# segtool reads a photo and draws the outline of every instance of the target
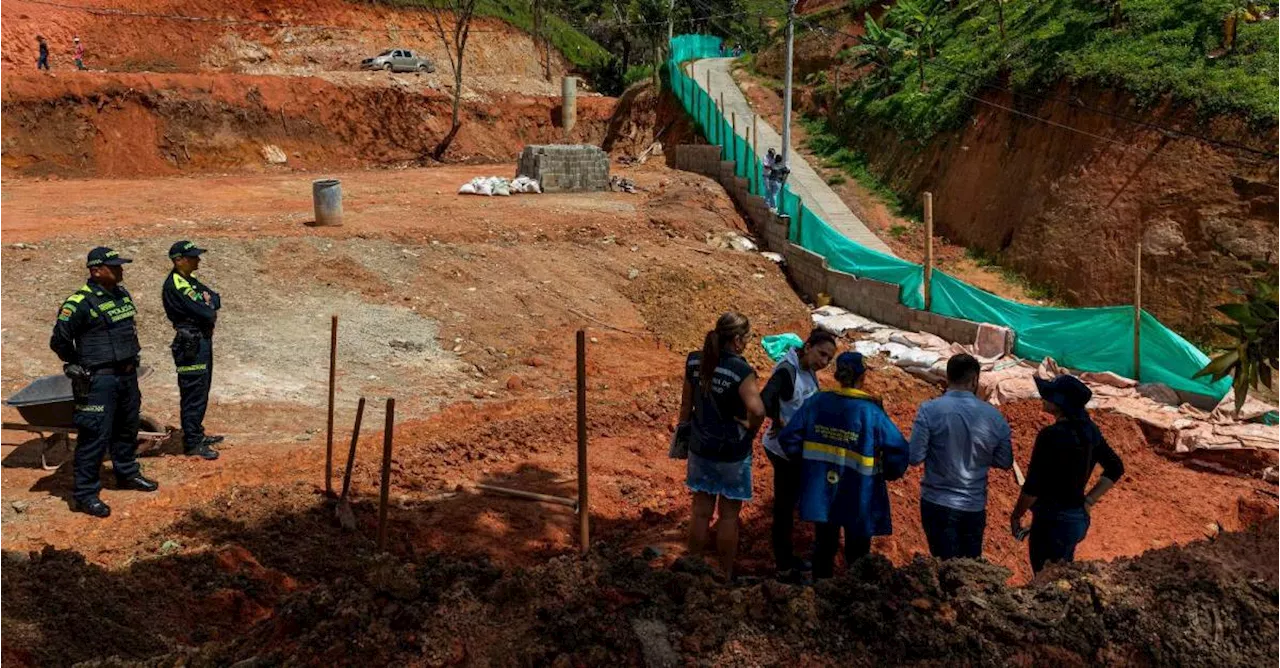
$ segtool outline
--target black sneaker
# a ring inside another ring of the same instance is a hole
[[[159,487],[158,483],[145,477],[139,473],[134,476],[124,479],[118,481],[119,488],[123,490],[131,490],[145,492],[153,492],[157,491]]]
[[[198,457],[207,460],[215,460],[219,458],[219,453],[203,443],[198,446],[184,449],[184,455],[189,456]]]
[[[111,508],[97,497],[93,497],[82,501],[77,501],[74,506],[75,511],[84,513],[99,518],[106,518],[110,516]]]
[[[211,446],[219,444],[224,441],[224,436],[220,435],[213,436],[205,436],[203,440],[203,446]]]

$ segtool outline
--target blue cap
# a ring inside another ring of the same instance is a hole
[[[1034,378],[1036,386],[1041,398],[1059,407],[1066,415],[1077,415],[1084,414],[1086,405],[1092,397],[1092,392],[1087,386],[1075,376],[1066,374],[1058,376],[1052,380],[1045,380],[1038,377]]]
[[[839,354],[836,360],[836,371],[847,370],[857,375],[861,375],[865,373],[866,369],[863,356],[860,352],[849,351]]]
[[[196,257],[205,252],[207,249],[198,248],[194,243],[184,240],[173,244],[169,250],[169,258],[174,259],[181,257]]]
[[[101,265],[112,266],[119,266],[133,261],[131,259],[120,257],[117,252],[107,247],[97,247],[88,252],[86,267],[92,267]]]

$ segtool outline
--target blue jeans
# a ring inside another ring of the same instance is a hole
[[[778,180],[771,178],[765,178],[765,200],[770,209],[777,210],[778,206],[778,198],[781,184]]]
[[[986,511],[960,511],[921,499],[921,518],[931,555],[939,559],[966,558],[978,558],[982,555],[983,539],[986,522]]]
[[[1083,540],[1087,534],[1091,518],[1083,507],[1074,508],[1034,508],[1029,539],[1029,552],[1033,573],[1042,570],[1047,562],[1073,562],[1076,545]]]

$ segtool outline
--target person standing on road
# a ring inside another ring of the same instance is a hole
[[[765,410],[757,387],[755,371],[742,355],[750,339],[750,323],[746,317],[736,312],[726,312],[720,316],[714,329],[706,333],[703,350],[691,352],[686,361],[679,421],[690,426],[686,483],[693,493],[689,547],[690,555],[701,555],[707,541],[713,514],[719,512],[715,533],[718,554],[725,579],[732,579],[738,543],[739,513],[743,502],[752,499],[752,446],[756,432],[765,417]]]
[[[84,48],[78,36],[73,38],[74,44],[75,62],[77,70],[85,70],[89,69],[83,64],[84,52]]]
[[[762,169],[765,183],[765,199],[770,211],[777,212],[777,201],[780,185],[777,179],[775,171],[779,161],[779,158],[773,148],[769,148],[766,153]]]
[[[1086,537],[1090,523],[1089,511],[1124,474],[1123,463],[1088,415],[1085,407],[1092,395],[1088,387],[1075,376],[1061,375],[1050,381],[1034,378],[1045,410],[1057,419],[1054,423],[1042,429],[1037,436],[1023,488],[1011,516],[1011,531],[1019,540],[1028,533],[1021,520],[1030,509],[1034,516],[1029,530],[1029,555],[1033,572],[1039,572],[1049,562],[1070,562],[1074,560],[1075,547]],[[1096,465],[1102,465],[1101,477],[1086,494],[1085,489]]]
[[[74,422],[77,428],[77,442],[74,457],[73,509],[102,519],[110,515],[110,507],[100,499],[100,472],[103,456],[109,450],[119,489],[155,492],[159,484],[142,475],[136,457],[141,401],[137,373],[140,346],[135,323],[136,309],[130,294],[122,285],[123,264],[131,262],[110,248],[96,247],[87,256],[88,281],[64,301],[53,329],[49,346],[64,363],[64,373],[71,378],[75,403]]]
[[[771,533],[771,542],[779,578],[797,580],[801,573],[811,569],[811,565],[794,554],[793,545],[794,515],[799,499],[801,476],[800,460],[789,460],[777,438],[781,431],[808,398],[819,391],[817,372],[827,367],[836,354],[837,344],[835,335],[826,330],[814,329],[801,349],[791,349],[775,367],[761,394],[766,414],[772,423],[763,439],[763,445],[774,472],[773,487],[774,494]]]
[[[38,49],[38,54],[37,69],[48,71],[50,70],[49,61],[49,52],[47,42],[43,36],[37,35]]]
[[[802,481],[800,512],[802,520],[815,522],[814,578],[832,578],[842,530],[844,534],[844,552],[847,565],[868,554],[873,536],[892,534],[892,527],[886,481],[899,479],[908,467],[908,443],[885,412],[880,400],[861,390],[866,371],[863,356],[856,352],[844,352],[837,358],[835,376],[841,387],[837,390],[817,393],[808,399],[783,430],[779,439],[789,460],[800,461]]]
[[[947,364],[948,387],[944,396],[924,403],[917,412],[910,438],[910,465],[924,464],[925,471],[921,487],[921,518],[931,554],[940,559],[981,557],[986,520],[987,482],[989,468],[1011,469],[1013,465],[1011,430],[1006,420],[996,408],[976,396],[981,368],[977,359],[967,353],[951,356]]]
[[[199,268],[200,256],[207,251],[186,240],[172,244],[168,254],[174,266],[162,286],[162,300],[166,315],[177,331],[171,347],[176,367],[180,397],[180,408],[185,454],[215,461],[220,454],[210,446],[222,442],[223,436],[206,436],[203,423],[207,408],[213,368],[212,338],[221,302],[218,294],[192,275]]]

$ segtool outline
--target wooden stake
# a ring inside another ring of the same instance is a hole
[[[731,112],[731,141],[733,145],[731,154],[731,158],[735,163],[735,173],[737,169],[736,164],[738,160],[738,142],[737,133],[736,112]]]
[[[797,199],[797,209],[795,231],[796,231],[795,238],[797,243],[799,243],[801,239],[802,227],[803,229],[804,208],[802,202]],[[781,212],[781,207],[778,208]]]
[[[331,340],[329,364],[327,434],[326,447],[325,474],[325,491],[327,496],[333,496],[332,477],[333,440],[334,432],[334,413],[336,374],[336,354],[338,330],[338,316],[334,314],[331,318]]]
[[[759,147],[753,143],[753,152],[754,162],[756,166],[756,176],[755,180],[757,190],[756,194],[762,197],[765,195],[762,177],[762,160],[758,151]],[[753,113],[752,122],[752,129],[753,138],[758,144],[758,115]]]
[[[384,432],[384,441],[379,508],[377,547],[380,551],[385,549],[386,535],[386,524],[388,508],[391,463],[392,457],[395,398],[387,398],[385,413],[386,417]]]
[[[1133,379],[1141,382],[1140,349],[1141,314],[1142,308],[1141,304],[1142,272],[1142,250],[1141,239],[1136,246],[1135,261],[1134,313],[1133,354],[1134,372]]]
[[[933,245],[933,202],[931,192],[924,192],[925,245],[924,278],[924,310],[931,311],[931,285],[934,260]]]
[[[585,555],[589,550],[589,517],[588,484],[587,437],[586,387],[586,342],[584,330],[578,330],[576,337],[576,359],[577,381],[576,387],[577,401],[577,435],[578,503],[581,551]]]

